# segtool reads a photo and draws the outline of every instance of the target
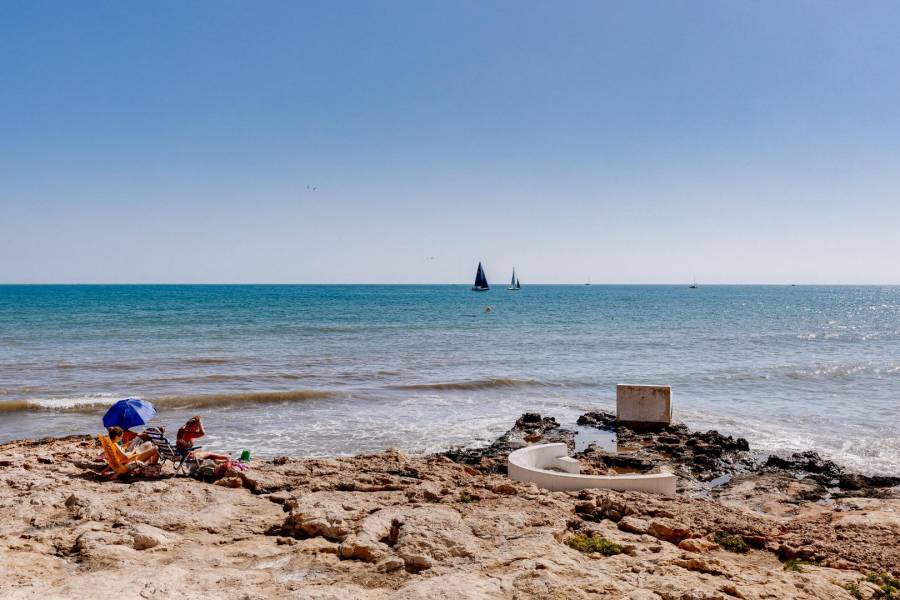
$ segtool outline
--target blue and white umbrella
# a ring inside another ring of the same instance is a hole
[[[144,425],[156,416],[157,412],[153,405],[149,402],[136,398],[128,398],[118,401],[110,407],[103,417],[103,424],[106,428],[117,426],[123,429]]]

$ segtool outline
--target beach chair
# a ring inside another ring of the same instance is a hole
[[[167,461],[171,462],[176,473],[182,472],[188,462],[197,463],[196,458],[190,458],[192,452],[201,448],[201,446],[194,446],[190,448],[182,454],[170,442],[161,431],[155,428],[150,428],[144,431],[142,435],[146,436],[154,445],[158,449],[161,464]]]
[[[140,471],[142,464],[133,457],[128,455],[114,442],[107,435],[97,435],[99,440],[108,466],[101,474],[113,479],[123,475],[132,474],[136,474]]]

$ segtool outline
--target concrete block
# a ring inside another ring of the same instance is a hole
[[[671,423],[671,388],[667,385],[643,385],[617,384],[617,421],[628,424],[667,425]]]
[[[585,489],[609,489],[621,491],[639,491],[667,495],[675,495],[677,486],[677,478],[674,474],[665,472],[642,474],[604,475],[584,475],[579,473],[578,461],[567,456],[567,446],[563,442],[528,446],[510,453],[507,462],[508,475],[512,480],[536,484],[540,488],[555,491],[573,491]]]

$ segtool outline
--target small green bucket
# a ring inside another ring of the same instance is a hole
[[[249,462],[251,458],[251,456],[250,451],[246,449],[242,451],[240,458],[240,462]]]

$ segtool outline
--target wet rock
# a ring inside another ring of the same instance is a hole
[[[853,491],[861,490],[874,491],[873,488],[887,488],[900,486],[900,477],[880,476],[868,476],[852,473],[841,473],[838,479],[838,484],[841,489]]]
[[[617,469],[623,469],[631,471],[644,472],[648,471],[653,468],[654,464],[651,460],[635,456],[630,456],[626,454],[611,454],[607,453],[600,456],[600,459],[606,467]]]
[[[615,415],[604,412],[589,412],[584,414],[577,419],[577,424],[583,426],[588,426],[606,430],[614,430],[617,424],[617,419]]]
[[[765,466],[767,467],[793,471],[818,474],[833,478],[841,475],[842,469],[832,461],[822,458],[816,451],[808,451],[800,453],[794,453],[787,458],[776,455],[770,455],[766,461]]]
[[[573,431],[561,428],[554,417],[543,417],[538,413],[525,413],[518,418],[513,427],[486,448],[453,448],[442,454],[455,462],[473,467],[484,473],[506,474],[506,458],[510,452],[528,445],[531,438],[542,443],[552,443],[563,442],[573,447],[575,435]]]
[[[42,455],[37,457],[37,462],[41,464],[54,464],[54,459],[52,456],[46,455]]]

